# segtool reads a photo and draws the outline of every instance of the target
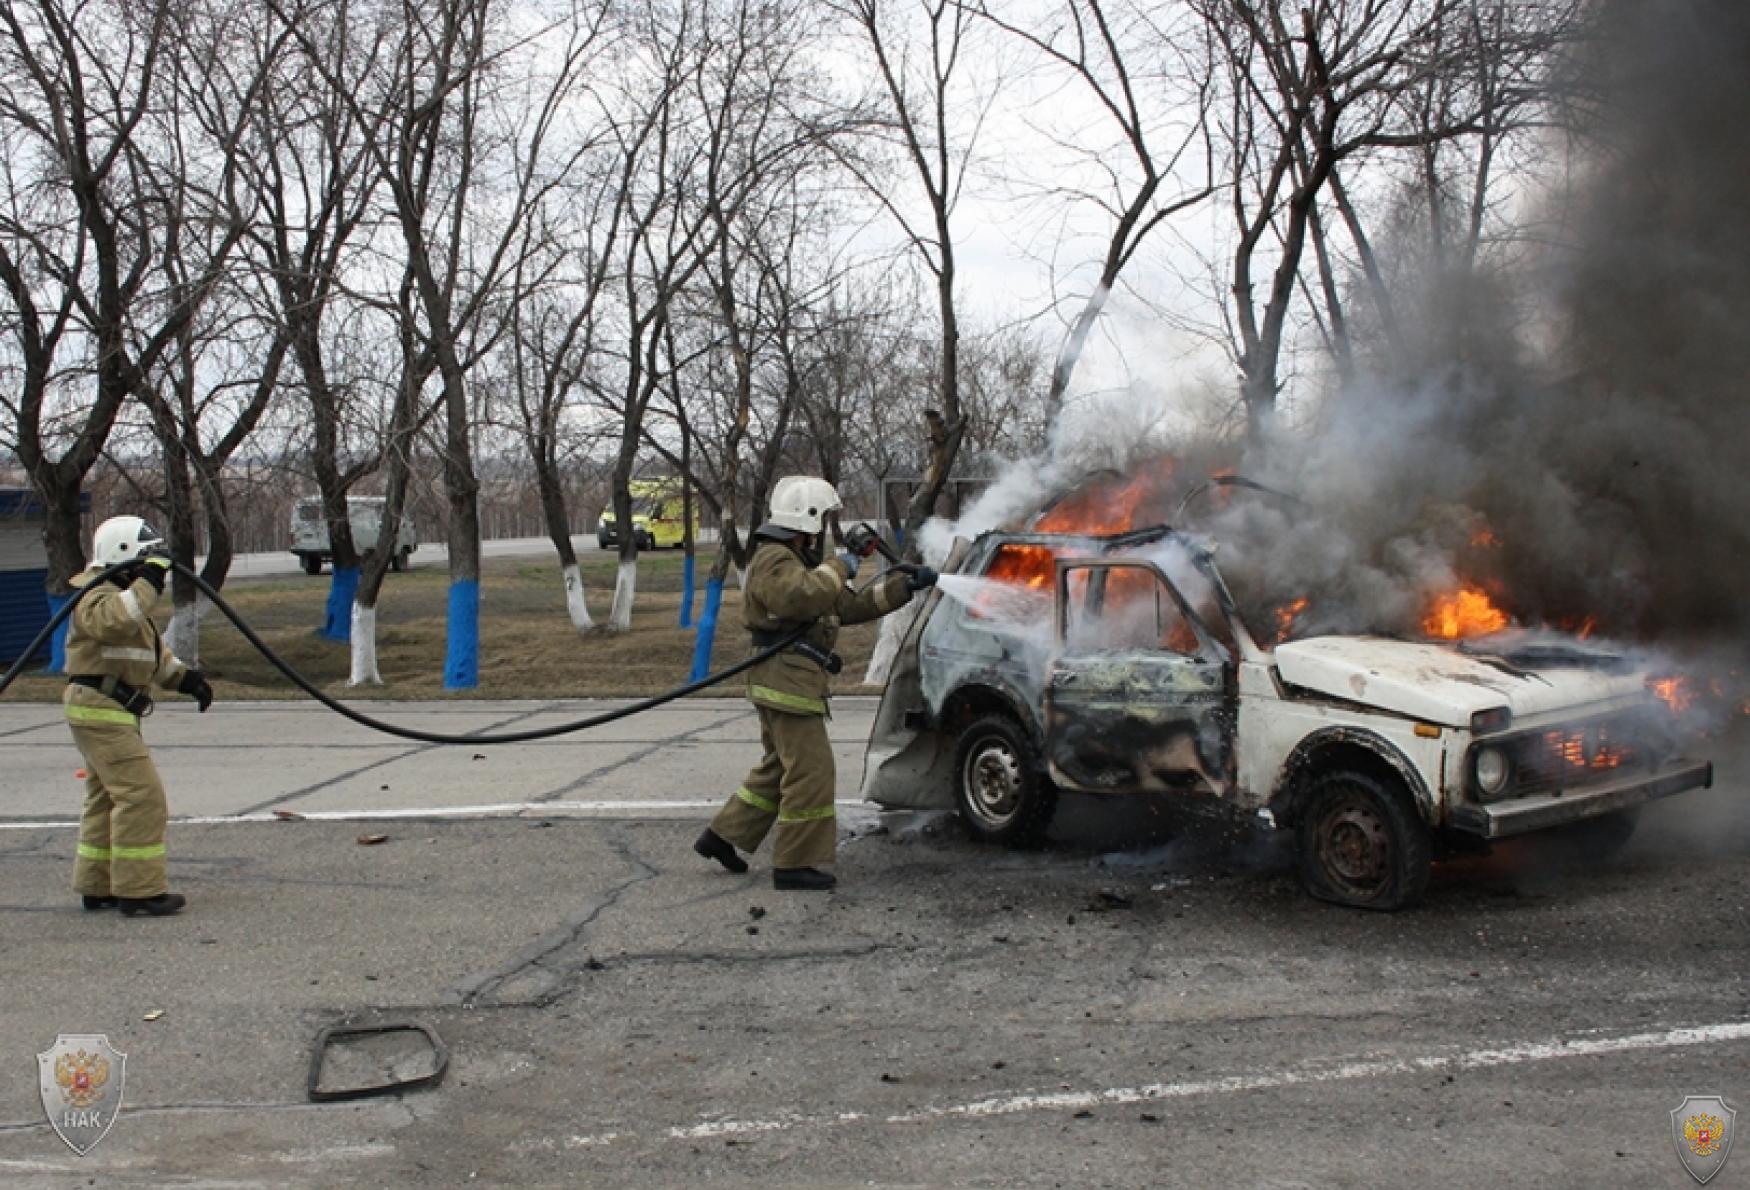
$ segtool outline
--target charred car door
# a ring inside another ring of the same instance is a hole
[[[1047,761],[1053,778],[1060,786],[1093,792],[1177,790],[1224,794],[1231,788],[1233,723],[1231,656],[1162,571],[1144,560],[1065,559],[1057,564],[1056,650],[1046,676],[1044,699]]]

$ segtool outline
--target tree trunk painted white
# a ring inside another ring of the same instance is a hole
[[[567,605],[570,618],[575,630],[581,634],[593,629],[593,623],[588,609],[580,567],[574,563],[563,568],[563,576],[566,592]]]
[[[629,630],[636,583],[636,560],[622,560],[619,566],[610,618],[610,626],[615,631],[623,632]]]
[[[198,594],[194,602],[175,607],[165,635],[166,642],[172,652],[187,665],[195,668],[199,666],[200,623],[212,605],[205,595]]]
[[[375,634],[376,622],[375,607],[367,607],[355,602],[353,606],[351,628],[351,674],[348,685],[383,685],[378,669]]]

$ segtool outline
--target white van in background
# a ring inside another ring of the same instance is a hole
[[[332,550],[320,495],[300,499],[294,507],[291,528],[291,552],[299,558],[306,574],[320,575],[324,562],[332,561]],[[354,544],[361,557],[374,551],[378,543],[386,502],[382,496],[348,496],[348,512]],[[407,560],[417,547],[417,532],[410,516],[404,510],[390,564],[395,571],[406,569]]]

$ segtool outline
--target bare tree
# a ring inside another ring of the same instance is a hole
[[[956,293],[958,262],[952,224],[986,108],[975,103],[969,123],[958,126],[957,89],[963,77],[972,11],[955,0],[920,0],[905,7],[923,52],[914,60],[907,30],[896,30],[880,0],[833,0],[833,6],[853,24],[871,52],[884,99],[884,133],[891,137],[922,192],[928,218],[915,220],[901,195],[852,157],[844,158],[901,231],[908,248],[934,279],[940,339],[937,397],[940,408],[925,410],[927,457],[923,482],[909,501],[905,519],[908,531],[915,531],[931,513],[950,476],[966,427],[960,396],[960,333]]]
[[[1213,164],[1206,135],[1206,116],[1212,90],[1208,78],[1194,69],[1186,31],[1163,26],[1172,16],[1158,5],[1119,0],[1064,0],[1047,27],[1035,29],[1008,18],[1009,9],[979,3],[979,14],[1071,75],[1115,127],[1131,168],[1126,177],[1107,145],[1090,145],[1082,128],[1068,147],[1079,171],[1106,178],[1109,193],[1091,193],[1071,187],[1059,188],[1065,201],[1098,209],[1111,223],[1097,275],[1073,320],[1053,367],[1045,399],[1044,420],[1055,423],[1083,349],[1121,275],[1149,235],[1174,216],[1199,204],[1213,192]],[[1178,175],[1186,156],[1196,151],[1201,173],[1184,180]],[[1192,79],[1186,94],[1176,85]]]
[[[1339,164],[1368,150],[1413,148],[1477,131],[1483,119],[1473,104],[1430,127],[1406,128],[1401,118],[1404,103],[1431,79],[1452,71],[1459,52],[1442,35],[1465,0],[1347,0],[1296,9],[1285,0],[1188,0],[1204,26],[1222,92],[1215,121],[1226,162],[1229,201],[1238,236],[1231,258],[1231,311],[1243,402],[1252,436],[1261,437],[1275,409],[1289,315],[1319,197]],[[1269,287],[1260,299],[1255,278],[1261,268],[1269,271]]]
[[[575,551],[565,494],[567,466],[583,441],[571,423],[592,368],[599,366],[615,249],[627,211],[620,177],[612,162],[548,197],[549,203],[533,211],[525,224],[530,244],[520,255],[506,296],[513,325],[506,347],[515,426],[533,470],[544,525],[558,555],[571,625],[581,634],[594,628]]]
[[[1330,173],[1326,198],[1348,236],[1348,252],[1327,246],[1331,236],[1316,212],[1310,229],[1320,256],[1321,285],[1332,352],[1342,362],[1351,356],[1350,325],[1335,283],[1340,265],[1358,275],[1357,287],[1366,303],[1368,333],[1388,366],[1401,365],[1412,353],[1400,307],[1408,300],[1425,298],[1429,292],[1471,292],[1490,244],[1509,247],[1526,233],[1524,212],[1517,213],[1510,228],[1501,210],[1504,190],[1519,183],[1534,164],[1559,89],[1551,66],[1578,35],[1585,7],[1581,0],[1552,0],[1528,5],[1499,0],[1465,0],[1437,31],[1451,68],[1425,77],[1403,100],[1400,117],[1408,130],[1425,134],[1406,153],[1361,155]],[[1369,169],[1398,179],[1384,194],[1389,259],[1384,260],[1366,213],[1345,182],[1348,171]],[[1469,120],[1475,130],[1459,135],[1439,135]]]
[[[390,113],[384,134],[370,143],[404,253],[410,301],[397,308],[418,321],[405,345],[418,344],[396,405],[400,410],[408,383],[434,375],[441,380],[451,588],[446,688],[471,688],[478,682],[480,530],[472,440],[477,414],[468,386],[468,370],[510,326],[497,305],[503,285],[516,266],[524,219],[566,175],[565,153],[552,161],[548,152],[566,105],[604,30],[603,9],[577,5],[540,30],[515,35],[494,0],[445,0],[436,9],[407,2],[400,7],[394,43],[363,97],[350,97],[361,114],[377,103]],[[360,582],[361,602],[379,588],[392,551],[384,549],[369,561]],[[392,475],[382,536],[391,541],[399,527]]]
[[[85,562],[80,540],[80,492],[84,478],[100,454],[123,403],[172,346],[215,280],[223,273],[244,224],[226,204],[230,191],[224,175],[210,188],[184,190],[182,218],[223,229],[200,245],[206,257],[189,263],[189,283],[172,295],[159,292],[154,267],[175,227],[165,216],[159,171],[179,164],[161,159],[149,121],[174,72],[174,59],[199,12],[161,1],[140,5],[66,4],[59,0],[23,0],[0,11],[0,135],[6,138],[0,197],[0,285],[8,306],[1,321],[18,354],[20,381],[2,400],[15,425],[13,447],[45,505],[50,597],[61,597]],[[239,112],[224,140],[201,147],[217,161],[227,161],[248,118]]]
[[[363,109],[349,99],[378,66],[389,30],[346,0],[276,0],[271,9],[282,28],[298,31],[297,53],[285,58],[276,85],[266,93],[259,138],[239,168],[263,215],[252,228],[256,259],[270,281],[278,321],[286,328],[309,417],[309,457],[327,528],[332,563],[330,589],[321,636],[348,642],[359,577],[359,555],[352,533],[347,494],[382,462],[382,430],[364,424],[376,383],[371,369],[348,368],[347,363],[378,354],[348,347],[348,337],[369,337],[368,327],[379,318],[368,299],[347,289],[346,270],[373,218],[381,175],[373,166],[371,146],[382,134],[388,108]]]

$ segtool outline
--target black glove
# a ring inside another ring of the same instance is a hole
[[[134,576],[146,578],[158,593],[162,593],[172,564],[170,556],[154,549],[147,552],[140,557],[135,565]]]
[[[908,573],[906,583],[908,590],[914,592],[935,586],[938,580],[939,576],[937,571],[927,566],[917,566]]]
[[[177,689],[179,693],[192,696],[196,699],[199,712],[204,713],[208,710],[214,699],[214,691],[203,672],[195,668],[189,668],[178,684]]]
[[[869,558],[879,547],[879,536],[869,524],[859,522],[851,526],[844,534],[844,544],[847,550],[862,558]]]

